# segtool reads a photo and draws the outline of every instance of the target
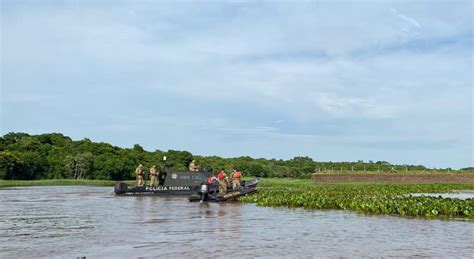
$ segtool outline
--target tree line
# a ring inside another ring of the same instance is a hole
[[[246,176],[308,178],[312,172],[363,171],[373,171],[386,172],[392,170],[402,171],[406,170],[415,171],[428,170],[422,165],[393,165],[386,161],[331,162],[317,162],[309,157],[295,157],[289,160],[265,159],[261,158],[255,159],[250,157],[224,158],[216,156],[195,156],[187,151],[170,150],[166,151],[156,150],[151,152],[143,149],[138,143],[131,148],[123,148],[100,142],[94,142],[87,138],[75,141],[69,137],[59,133],[53,133],[34,135],[12,132],[0,137],[0,179],[13,180],[60,179],[66,178],[108,180],[122,180],[135,179],[134,170],[139,163],[148,168],[155,163],[161,171],[164,166],[163,157],[167,156],[167,162],[172,171],[186,171],[189,164],[194,158],[204,171],[216,171],[224,169],[229,172],[233,168],[239,168]]]

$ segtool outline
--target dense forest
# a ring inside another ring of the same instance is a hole
[[[140,145],[136,144],[131,148],[122,148],[106,143],[96,143],[86,138],[82,140],[75,141],[70,138],[59,133],[32,135],[24,133],[8,133],[0,138],[0,179],[13,180],[58,179],[68,178],[110,180],[125,180],[134,178],[134,169],[140,162],[147,168],[154,164],[163,169],[163,157],[166,156],[173,171],[185,171],[189,162],[195,159],[200,166],[202,170],[215,171],[223,169],[229,171],[235,166],[247,176],[307,178],[312,172],[349,172],[356,171],[393,172],[421,171],[430,170],[420,165],[393,165],[386,161],[331,162],[317,162],[308,157],[295,157],[289,160],[263,159],[255,159],[250,157],[224,158],[213,156],[194,156],[190,152],[171,150],[166,151],[156,150],[151,152],[143,149]]]

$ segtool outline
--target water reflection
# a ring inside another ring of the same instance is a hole
[[[467,193],[458,192],[460,193],[415,193],[409,194],[414,197],[419,197],[423,196],[428,197],[436,197],[449,198],[464,199],[462,200],[469,199],[474,199],[474,193],[470,192],[465,192]]]
[[[413,256],[444,257],[470,257],[474,252],[473,244],[474,222],[407,219],[387,216],[366,216],[340,211],[307,211],[299,209],[273,208],[262,208],[251,204],[229,203],[189,203],[185,197],[114,197],[111,188],[95,187],[32,187],[23,188],[0,189],[0,257],[50,257],[54,256],[69,257],[85,256],[100,257],[151,257],[155,256],[170,257],[194,257],[200,255],[227,257],[232,256],[252,257],[256,256],[279,257],[283,256],[368,257],[390,256],[405,257]]]

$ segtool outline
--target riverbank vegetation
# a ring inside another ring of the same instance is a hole
[[[167,162],[173,171],[184,171],[191,160],[196,159],[202,170],[213,171],[224,169],[229,172],[235,166],[247,176],[268,177],[308,178],[312,172],[331,173],[351,172],[364,173],[378,172],[383,173],[429,173],[434,172],[459,173],[463,172],[474,173],[474,168],[468,168],[464,170],[436,169],[427,168],[421,165],[396,165],[385,161],[329,162],[320,162],[308,157],[295,157],[289,160],[263,159],[255,159],[250,157],[224,158],[213,156],[195,156],[189,152],[172,150],[164,151],[159,150],[147,151],[137,144],[130,148],[122,148],[103,142],[97,143],[88,139],[74,140],[59,133],[32,135],[24,133],[8,133],[0,138],[0,179],[11,180],[66,179],[126,180],[135,178],[133,171],[140,162],[148,168],[155,163],[161,170],[164,166],[163,161],[164,155],[168,158]]]
[[[348,210],[371,214],[384,214],[431,218],[435,217],[458,218],[467,218],[474,219],[474,199],[465,199],[467,200],[436,197],[415,197],[409,194],[418,193],[444,193],[462,189],[474,189],[474,184],[387,184],[365,183],[315,183],[309,180],[263,179],[260,184],[259,190],[256,194],[240,198],[241,201],[255,203],[260,206],[281,206],[293,208],[320,209],[327,209]]]

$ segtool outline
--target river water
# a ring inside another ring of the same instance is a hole
[[[152,257],[156,256],[215,257],[241,256],[250,257],[290,257],[313,256],[336,257],[386,256],[471,257],[474,253],[474,223],[467,221],[452,221],[411,219],[389,216],[367,216],[345,211],[310,211],[299,209],[257,207],[253,204],[227,203],[189,203],[185,197],[115,197],[112,187],[62,186],[58,187],[28,187],[0,189],[0,258],[35,257]]]

